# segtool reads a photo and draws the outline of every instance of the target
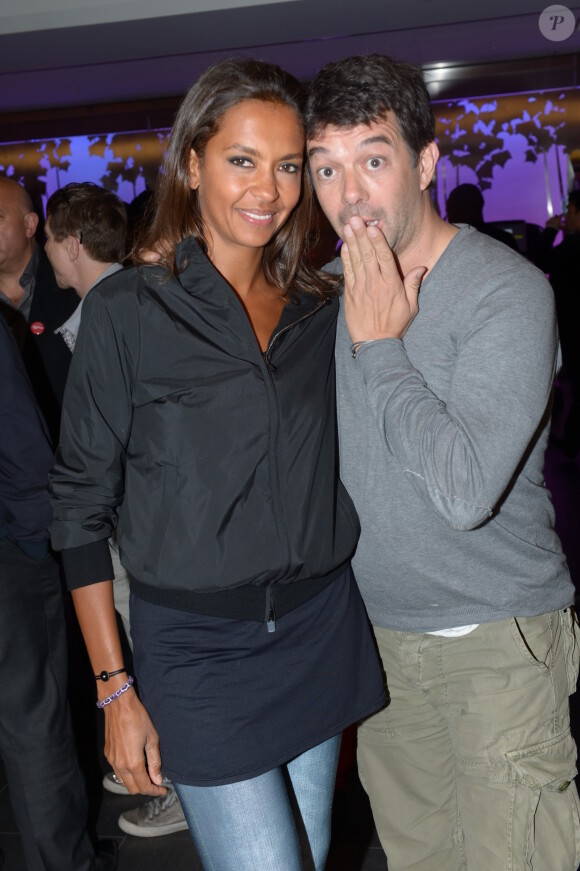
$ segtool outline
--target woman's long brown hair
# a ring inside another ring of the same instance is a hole
[[[191,235],[205,248],[204,223],[199,208],[197,193],[189,185],[190,152],[192,147],[201,161],[208,142],[216,133],[221,119],[227,110],[245,100],[261,100],[291,107],[302,121],[305,89],[295,78],[277,66],[252,59],[230,59],[210,67],[189,89],[177,113],[156,188],[143,228],[135,243],[132,256],[137,265],[152,262],[145,252],[154,251],[160,255],[160,263],[173,273],[177,271],[173,247]],[[286,294],[299,291],[324,297],[336,295],[337,279],[310,268],[306,263],[313,213],[313,192],[308,172],[304,166],[301,196],[298,205],[265,247],[263,257],[263,267],[266,278]]]

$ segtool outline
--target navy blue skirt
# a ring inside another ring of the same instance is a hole
[[[269,771],[344,730],[349,725],[371,714],[385,703],[382,672],[364,607],[350,568],[315,597],[277,620],[275,632],[269,633],[264,622],[212,617],[168,608],[131,596],[131,621],[135,669],[140,696],[159,734],[164,775],[177,783],[202,786],[242,781]]]

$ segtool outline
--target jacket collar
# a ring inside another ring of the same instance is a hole
[[[230,307],[232,289],[207,257],[198,242],[192,237],[188,237],[175,246],[176,266],[181,270],[173,280],[178,282],[192,296],[205,296],[210,295],[214,304]],[[317,296],[297,292],[286,306],[282,314],[279,326],[281,328],[287,326],[319,308],[324,301]],[[167,272],[158,266],[145,267],[148,272],[163,282],[167,282]]]

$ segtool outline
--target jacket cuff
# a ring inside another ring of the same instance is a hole
[[[72,548],[63,549],[61,553],[67,586],[70,590],[100,582],[114,579],[114,573],[107,538],[92,543]]]

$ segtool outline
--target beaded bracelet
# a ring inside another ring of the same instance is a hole
[[[122,686],[109,696],[102,700],[96,702],[96,704],[99,709],[102,709],[110,704],[130,689],[134,682],[134,678],[131,676],[129,676],[126,682]]]

